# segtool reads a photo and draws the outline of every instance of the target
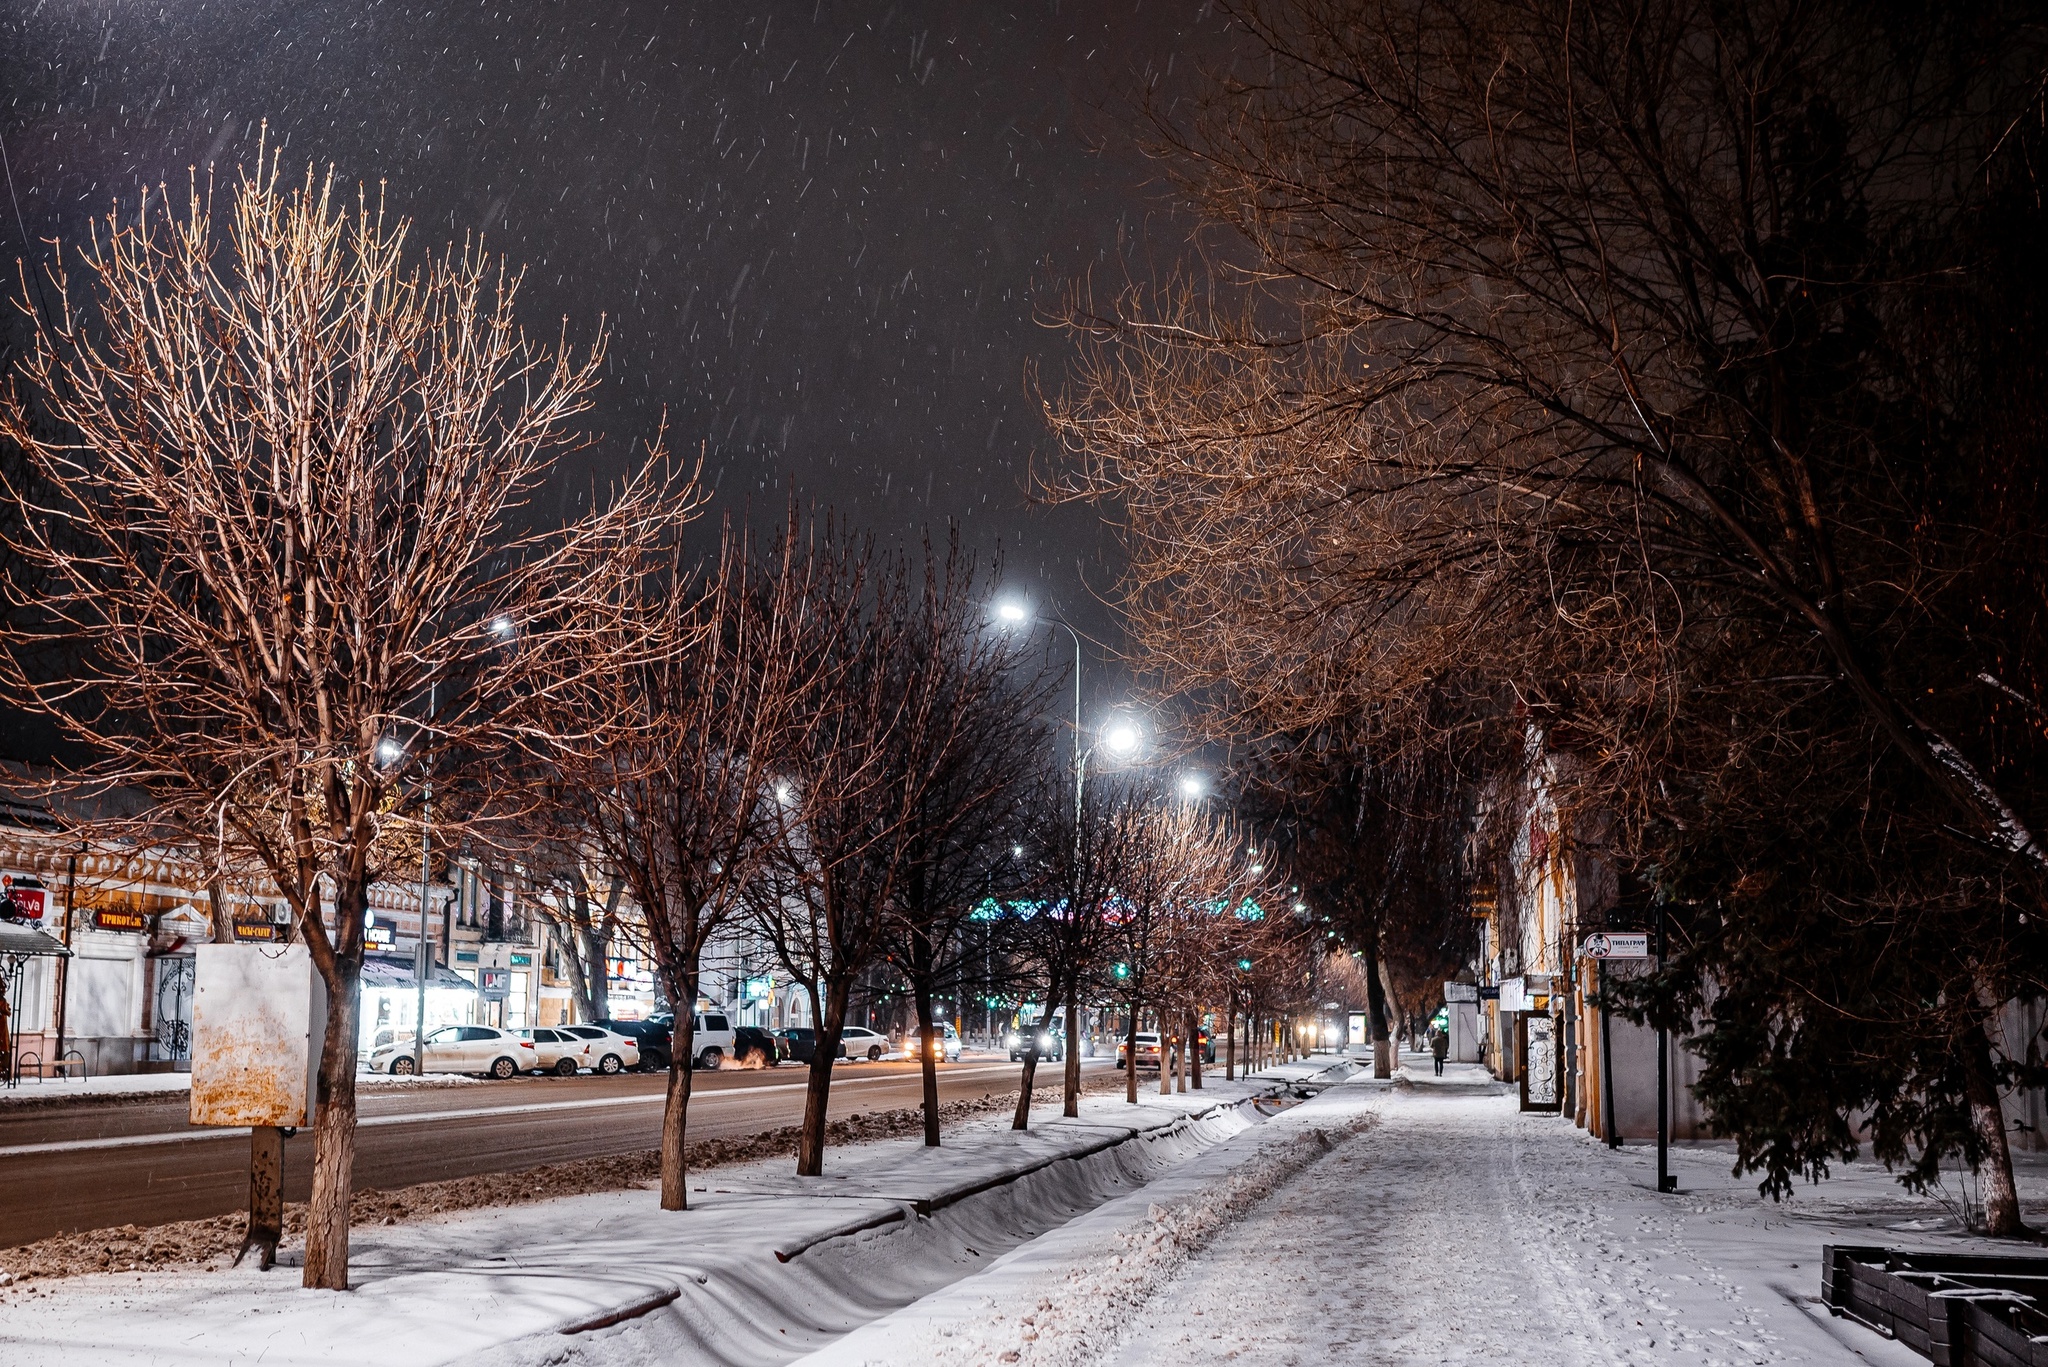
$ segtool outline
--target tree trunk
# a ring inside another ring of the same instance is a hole
[[[580,930],[588,966],[587,991],[592,1021],[610,1019],[608,988],[608,940],[601,928],[591,927]]]
[[[1236,1077],[1236,1054],[1235,1039],[1238,1022],[1238,1015],[1233,1001],[1227,1016],[1226,1035],[1226,1081],[1234,1081]]]
[[[1137,1105],[1138,1096],[1136,1049],[1139,1008],[1134,1000],[1129,1007],[1127,1022],[1124,1055],[1126,1078],[1126,1099],[1128,1104]]]
[[[1024,1030],[1024,1054],[1019,1097],[1013,1120],[1013,1130],[1028,1130],[1037,1061],[1039,1028],[1035,1023]],[[1058,983],[1052,983],[1049,987],[1041,1020],[1050,1015],[1054,1003],[1059,999]]]
[[[1158,1031],[1160,1038],[1160,1094],[1164,1096],[1172,1094],[1172,1075],[1175,1058],[1175,1042],[1168,1026],[1169,1014],[1163,1006],[1158,1013]]]
[[[232,911],[217,880],[209,879],[206,886],[208,910],[214,944],[232,944],[236,942]]]
[[[670,1064],[661,1132],[661,1210],[688,1210],[686,1155],[688,1109],[693,1087],[694,1047],[694,1013],[697,985],[695,972],[691,972],[671,1001],[675,1021],[670,1039]]]
[[[1965,1090],[1973,1126],[1987,1153],[1976,1168],[1983,1199],[1987,1235],[2000,1238],[2020,1238],[2030,1233],[2023,1220],[2016,1191],[2009,1144],[1989,1039],[1981,1023],[1973,1025],[1962,1040]]]
[[[1063,1116],[1077,1119],[1081,1080],[1081,1044],[1078,1014],[1078,993],[1076,983],[1070,979],[1065,996],[1065,1019]]]
[[[256,1126],[251,1128],[251,1150],[249,1180],[249,1213],[245,1237],[235,1259],[235,1266],[253,1249],[258,1253],[258,1269],[268,1271],[274,1266],[277,1249],[283,1235],[283,1201],[282,1184],[283,1130],[273,1126]]]
[[[1200,1011],[1190,1012],[1187,1036],[1189,1043],[1189,1082],[1192,1090],[1202,1090],[1202,1067],[1204,1059],[1204,1048],[1201,1041]]]
[[[578,944],[579,930],[575,925],[558,920],[548,922],[549,936],[559,958],[565,962],[570,983],[574,1016],[577,1022],[590,1022],[600,1018],[595,1006],[583,959],[584,946]],[[585,900],[578,894],[575,900],[581,905]]]
[[[323,975],[329,993],[325,1029],[318,1072],[314,1122],[314,1172],[309,1206],[302,1284],[309,1289],[347,1290],[356,1100],[357,1039],[359,1014],[360,952],[336,956],[332,980]],[[337,898],[337,917],[363,915],[356,898]]]
[[[910,937],[913,994],[922,1044],[920,1055],[923,1101],[924,1142],[927,1147],[940,1147],[940,1107],[937,1078],[937,1066],[940,1047],[938,1030],[933,1020],[932,959],[929,939],[921,928],[913,928]]]
[[[801,1176],[821,1176],[826,1139],[827,1114],[832,1071],[838,1050],[852,983],[842,975],[827,983],[823,1018],[817,1022],[816,1047],[806,1087],[805,1110],[800,1133],[797,1172]]]
[[[1193,1030],[1185,1028],[1185,1021],[1190,1017],[1184,1017],[1184,1032],[1178,1043],[1176,1051],[1175,1088],[1176,1092],[1183,1094],[1188,1090],[1188,1061],[1190,1052],[1197,1046]]]
[[[1374,1078],[1379,1079],[1392,1078],[1393,1066],[1386,993],[1376,946],[1377,928],[1366,938],[1365,958],[1368,993],[1368,1024],[1374,1051]]]

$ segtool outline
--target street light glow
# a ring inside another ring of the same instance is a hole
[[[998,618],[1006,623],[1020,624],[1030,619],[1030,609],[1022,602],[1015,600],[1006,600],[997,604],[995,610]]]
[[[378,753],[379,760],[388,765],[396,762],[403,756],[404,750],[403,746],[394,739],[387,738],[379,744]]]
[[[511,638],[516,633],[516,625],[513,618],[506,614],[501,614],[492,619],[489,628],[492,634],[502,640]]]
[[[1111,723],[1103,732],[1102,742],[1112,755],[1121,758],[1127,758],[1136,753],[1142,742],[1142,734],[1132,722],[1119,720]]]
[[[1181,797],[1186,800],[1194,800],[1206,795],[1206,782],[1200,774],[1185,774],[1178,780],[1178,790]]]

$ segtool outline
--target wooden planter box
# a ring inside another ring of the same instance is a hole
[[[1938,1367],[2048,1367],[2048,1315],[2041,1306],[2048,1297],[2048,1256],[1952,1254],[1853,1246],[1826,1246],[1823,1250],[1822,1298],[1834,1313],[1853,1318],[1928,1357]]]

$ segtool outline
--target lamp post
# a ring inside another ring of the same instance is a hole
[[[1077,632],[1060,618],[1046,618],[1035,615],[1024,603],[1010,600],[998,604],[995,610],[998,618],[1006,624],[1018,626],[1038,625],[1055,626],[1067,632],[1075,648],[1074,686],[1073,763],[1076,779],[1076,809],[1077,831],[1081,816],[1083,799],[1083,776],[1087,752],[1082,747],[1082,690],[1083,647]]]

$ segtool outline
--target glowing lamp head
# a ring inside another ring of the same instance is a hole
[[[1141,734],[1135,725],[1127,721],[1117,721],[1110,724],[1102,734],[1102,743],[1112,756],[1119,758],[1128,758],[1137,752],[1142,742]]]
[[[1029,608],[1022,602],[1015,600],[1005,600],[996,605],[995,612],[998,619],[1006,624],[1017,625],[1027,622],[1031,616]]]
[[[1178,781],[1178,792],[1182,799],[1191,801],[1203,797],[1206,792],[1206,782],[1200,775],[1188,774],[1181,777]]]
[[[394,739],[387,738],[380,743],[377,750],[377,754],[380,762],[386,765],[394,764],[404,756],[404,747]]]
[[[501,640],[508,640],[516,634],[516,624],[511,616],[504,614],[500,614],[492,619],[489,625],[490,633]]]

